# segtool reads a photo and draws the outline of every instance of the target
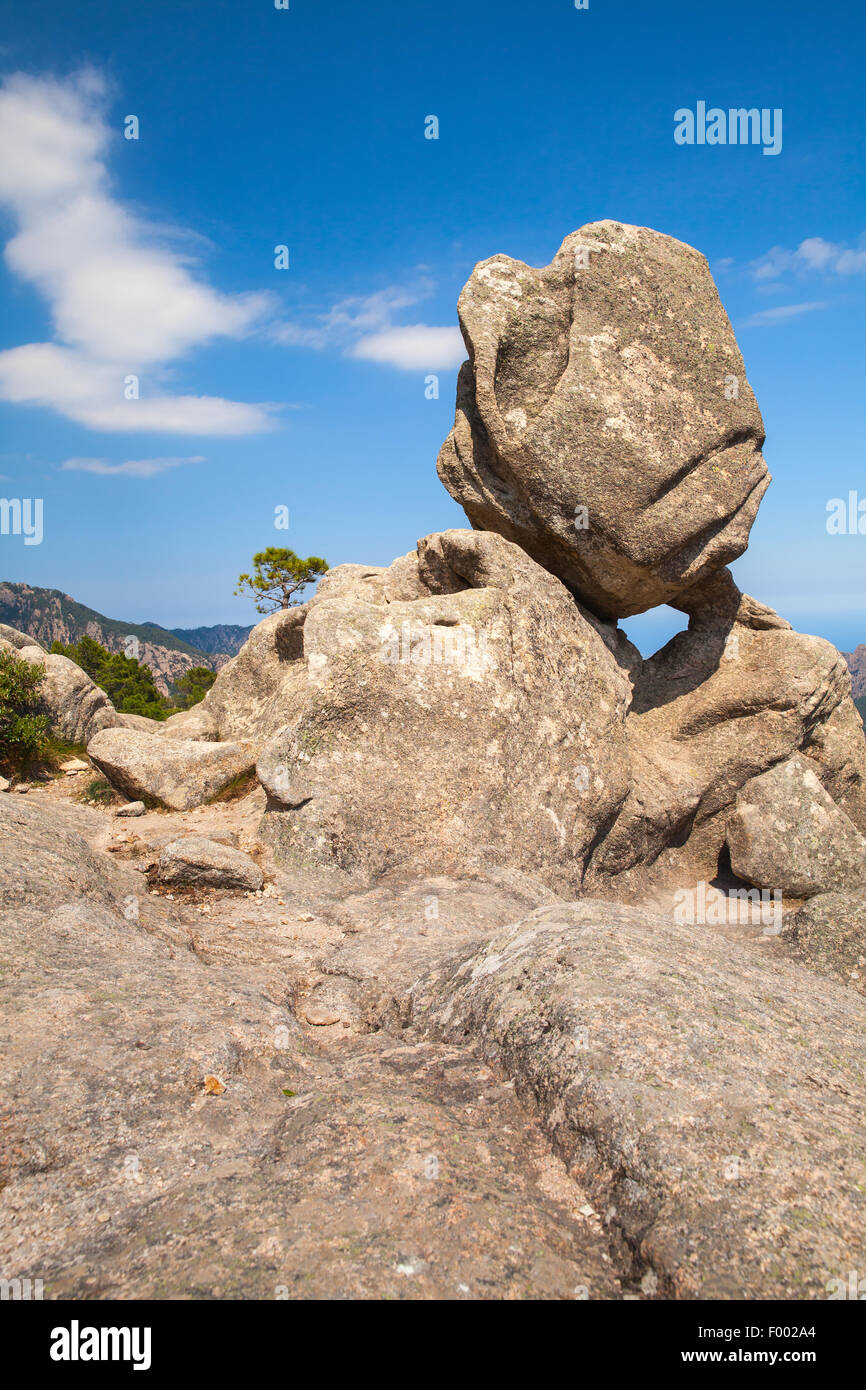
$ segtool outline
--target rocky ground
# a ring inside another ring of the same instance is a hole
[[[143,871],[161,845],[191,830],[252,847],[263,794],[181,815],[152,813],[131,822],[74,802],[87,774],[4,799],[0,810],[5,866],[13,870],[11,842],[17,831],[29,875],[23,895],[4,893],[5,975],[2,1186],[4,1274],[43,1278],[48,1297],[618,1298],[631,1288],[628,1267],[613,1260],[600,1218],[504,1075],[487,1065],[474,1049],[419,1037],[401,1027],[401,982],[370,972],[361,986],[329,962],[379,923],[395,938],[417,933],[416,964],[470,938],[480,940],[531,901],[504,890],[481,903],[477,885],[434,882],[352,895],[345,884],[304,883],[270,875],[264,894],[150,888]],[[375,1027],[377,1010],[396,1018],[392,1030]],[[460,922],[462,902],[475,909],[472,927]],[[20,931],[26,921],[29,948],[21,960]],[[438,896],[440,921],[424,919]]]
[[[55,741],[87,751],[77,770],[24,791],[0,783],[0,965],[5,979],[1,1271],[43,1280],[51,1295],[814,1299],[861,1267],[866,1194],[866,741],[842,656],[739,589],[726,565],[742,553],[767,482],[763,422],[706,261],[696,250],[650,230],[608,221],[580,228],[540,270],[498,255],[476,266],[458,305],[470,359],[460,371],[454,427],[439,456],[439,474],[474,526],[426,535],[388,567],[343,564],[325,574],[310,600],[264,617],[197,706],[159,723],[119,710],[76,664],[0,623],[0,653],[8,669],[39,667],[39,703]],[[662,601],[687,614],[689,627],[645,660],[618,624]],[[84,806],[98,771],[108,803]]]
[[[866,1199],[862,1114],[866,1091],[863,1001],[853,991],[789,962],[786,943],[766,937],[761,958],[741,929],[681,928],[664,915],[601,903],[564,904],[548,889],[516,873],[487,881],[388,875],[372,889],[341,875],[280,870],[258,839],[264,792],[178,814],[153,810],[131,819],[79,801],[90,771],[0,797],[5,1059],[2,1083],[3,1274],[44,1279],[47,1297],[626,1298],[815,1295],[856,1255]],[[161,885],[157,877],[165,846],[194,834],[247,853],[265,874],[261,892]],[[806,1005],[819,1030],[798,1021]]]

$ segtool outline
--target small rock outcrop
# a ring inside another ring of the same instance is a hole
[[[132,729],[107,729],[92,739],[87,746],[88,756],[114,787],[132,800],[142,800],[178,811],[186,811],[216,797],[232,782],[252,770],[255,760],[255,749],[251,744],[205,743],[169,739]]]
[[[308,605],[302,605],[273,613],[255,627],[240,652],[223,667],[205,699],[191,709],[172,716],[164,723],[165,738],[200,741],[262,741],[289,719],[306,684],[303,657],[302,628]]]
[[[860,720],[851,702],[846,665],[830,642],[797,633],[773,611],[738,590],[727,572],[715,578],[711,591],[692,596],[689,628],[633,670],[633,696],[627,721],[632,782],[628,801],[592,860],[590,883],[597,890],[611,884],[619,896],[641,898],[650,880],[677,885],[715,877],[737,795],[746,783],[803,749],[817,774],[857,822],[862,822],[861,788],[866,784],[866,745]],[[823,739],[823,755],[814,756]]]
[[[811,767],[798,755],[749,781],[738,794],[735,809],[727,824],[727,838],[732,868],[741,878],[759,887],[780,890],[784,895],[803,899],[856,884],[866,885],[866,841],[826,792]]]
[[[861,883],[856,888],[815,894],[787,920],[782,935],[782,941],[805,966],[843,981],[861,994],[866,994],[866,894]]]
[[[302,632],[307,687],[294,719],[267,743],[258,760],[258,775],[270,798],[269,831],[279,851],[376,875],[402,862],[444,874],[482,863],[541,873],[554,886],[578,892],[587,855],[626,797],[629,785],[625,733],[630,683],[599,629],[582,612],[564,586],[515,545],[494,534],[448,531],[420,541],[416,556],[398,561],[395,575],[330,574],[331,585],[307,610]],[[408,590],[410,598],[385,597]]]

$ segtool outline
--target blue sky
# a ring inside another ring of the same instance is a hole
[[[862,92],[866,20],[855,4],[733,0],[726,6],[593,0],[579,12],[570,0],[440,0],[430,5],[294,0],[286,12],[267,0],[152,0],[147,4],[0,4],[0,236],[0,496],[45,498],[44,543],[0,535],[0,577],[60,588],[111,616],[175,626],[256,620],[251,606],[232,592],[253,551],[275,542],[342,561],[385,564],[430,532],[466,522],[435,476],[435,455],[452,422],[457,363],[456,299],[475,262],[499,252],[544,265],[570,230],[604,217],[651,226],[694,244],[710,258],[768,428],[766,455],[774,480],[735,575],[743,588],[775,606],[798,627],[849,648],[866,637],[866,535],[827,535],[827,501],[866,489],[862,344],[866,275]],[[783,147],[775,157],[754,146],[676,146],[673,112],[697,104],[783,109]],[[683,623],[665,609],[623,624],[649,650]],[[140,400],[123,400],[125,374],[139,375]],[[274,246],[288,245],[290,269],[274,269]],[[277,506],[289,507],[290,531],[273,530]],[[124,117],[137,115],[140,139],[123,139]],[[424,140],[425,116],[439,117],[439,140]],[[427,373],[439,375],[439,400],[425,398]]]

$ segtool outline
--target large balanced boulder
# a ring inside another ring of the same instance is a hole
[[[866,881],[866,840],[825,791],[812,768],[798,755],[749,781],[737,796],[735,808],[727,823],[727,839],[733,871],[750,883],[798,898],[809,897]]]
[[[390,580],[375,571],[338,575],[306,613],[302,632],[307,688],[301,711],[264,747],[256,769],[270,799],[269,831],[277,852],[377,875],[397,864],[413,864],[431,873],[465,872],[473,866],[506,866],[537,874],[553,886],[576,891],[592,847],[616,814],[628,791],[624,722],[630,696],[629,678],[614,654],[619,639],[587,618],[564,586],[517,547],[497,535],[451,530],[420,541],[417,556],[400,559]],[[388,599],[395,592],[420,595]]]
[[[742,554],[769,477],[762,457],[763,425],[732,330],[704,257],[692,247],[650,229],[604,221],[586,225],[566,238],[550,265],[537,269],[500,254],[478,264],[458,300],[460,322],[470,359],[460,371],[455,425],[439,456],[438,475],[475,526],[514,540],[603,617],[622,617],[668,601],[704,575]]]
[[[554,1144],[603,1217],[611,1237],[632,1255],[635,1274],[660,1297],[765,1299],[825,1297],[830,1280],[845,1277],[862,1245],[864,1206],[862,1155],[866,1138],[866,1011],[858,995],[783,958],[780,948],[770,956],[635,908],[586,901],[540,908],[493,939],[457,969],[448,964],[414,989],[414,1023],[450,1041],[477,1041],[486,1057],[515,1080],[519,1095],[535,1104]]]
[[[234,743],[206,743],[168,739],[134,729],[107,729],[91,740],[87,749],[89,758],[104,774],[113,787],[132,800],[140,800],[178,811],[185,811],[214,799],[233,781],[251,771],[255,761],[255,750],[252,744]]]

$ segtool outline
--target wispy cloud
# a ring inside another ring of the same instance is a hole
[[[417,305],[433,292],[430,280],[424,279],[414,285],[389,287],[366,296],[351,297],[340,301],[306,325],[287,322],[276,323],[270,331],[271,338],[285,345],[340,349],[349,356],[409,370],[428,370],[445,369],[458,365],[467,355],[459,329],[425,324],[400,325],[394,321],[398,314]]]
[[[750,264],[749,270],[757,282],[777,279],[784,274],[792,272],[799,275],[817,272],[829,275],[847,276],[866,273],[866,237],[861,237],[859,244],[854,247],[828,241],[821,237],[814,237],[803,240],[794,251],[776,246]]]
[[[67,81],[13,74],[0,88],[0,200],[15,217],[19,229],[4,249],[9,270],[36,287],[50,305],[56,341],[25,345],[0,353],[0,397],[13,402],[47,406],[92,429],[207,434],[244,434],[271,428],[273,407],[204,396],[164,395],[159,384],[167,364],[218,337],[242,338],[260,324],[273,303],[269,295],[223,295],[192,273],[193,260],[169,246],[166,231],[128,212],[111,192],[105,158],[111,133],[104,119],[105,87],[99,75],[89,70]],[[124,382],[129,375],[142,376],[141,399],[125,399]],[[148,383],[157,382],[157,394],[149,394]]]
[[[167,457],[138,460],[130,460],[116,464],[102,458],[76,457],[68,459],[61,466],[63,471],[81,471],[102,476],[119,477],[150,478],[182,465],[201,463],[205,461],[204,456],[192,456],[188,457]]]
[[[814,301],[804,303],[779,306],[757,312],[744,321],[745,327],[763,326],[786,321],[810,312],[821,310],[827,307],[827,301]]]

